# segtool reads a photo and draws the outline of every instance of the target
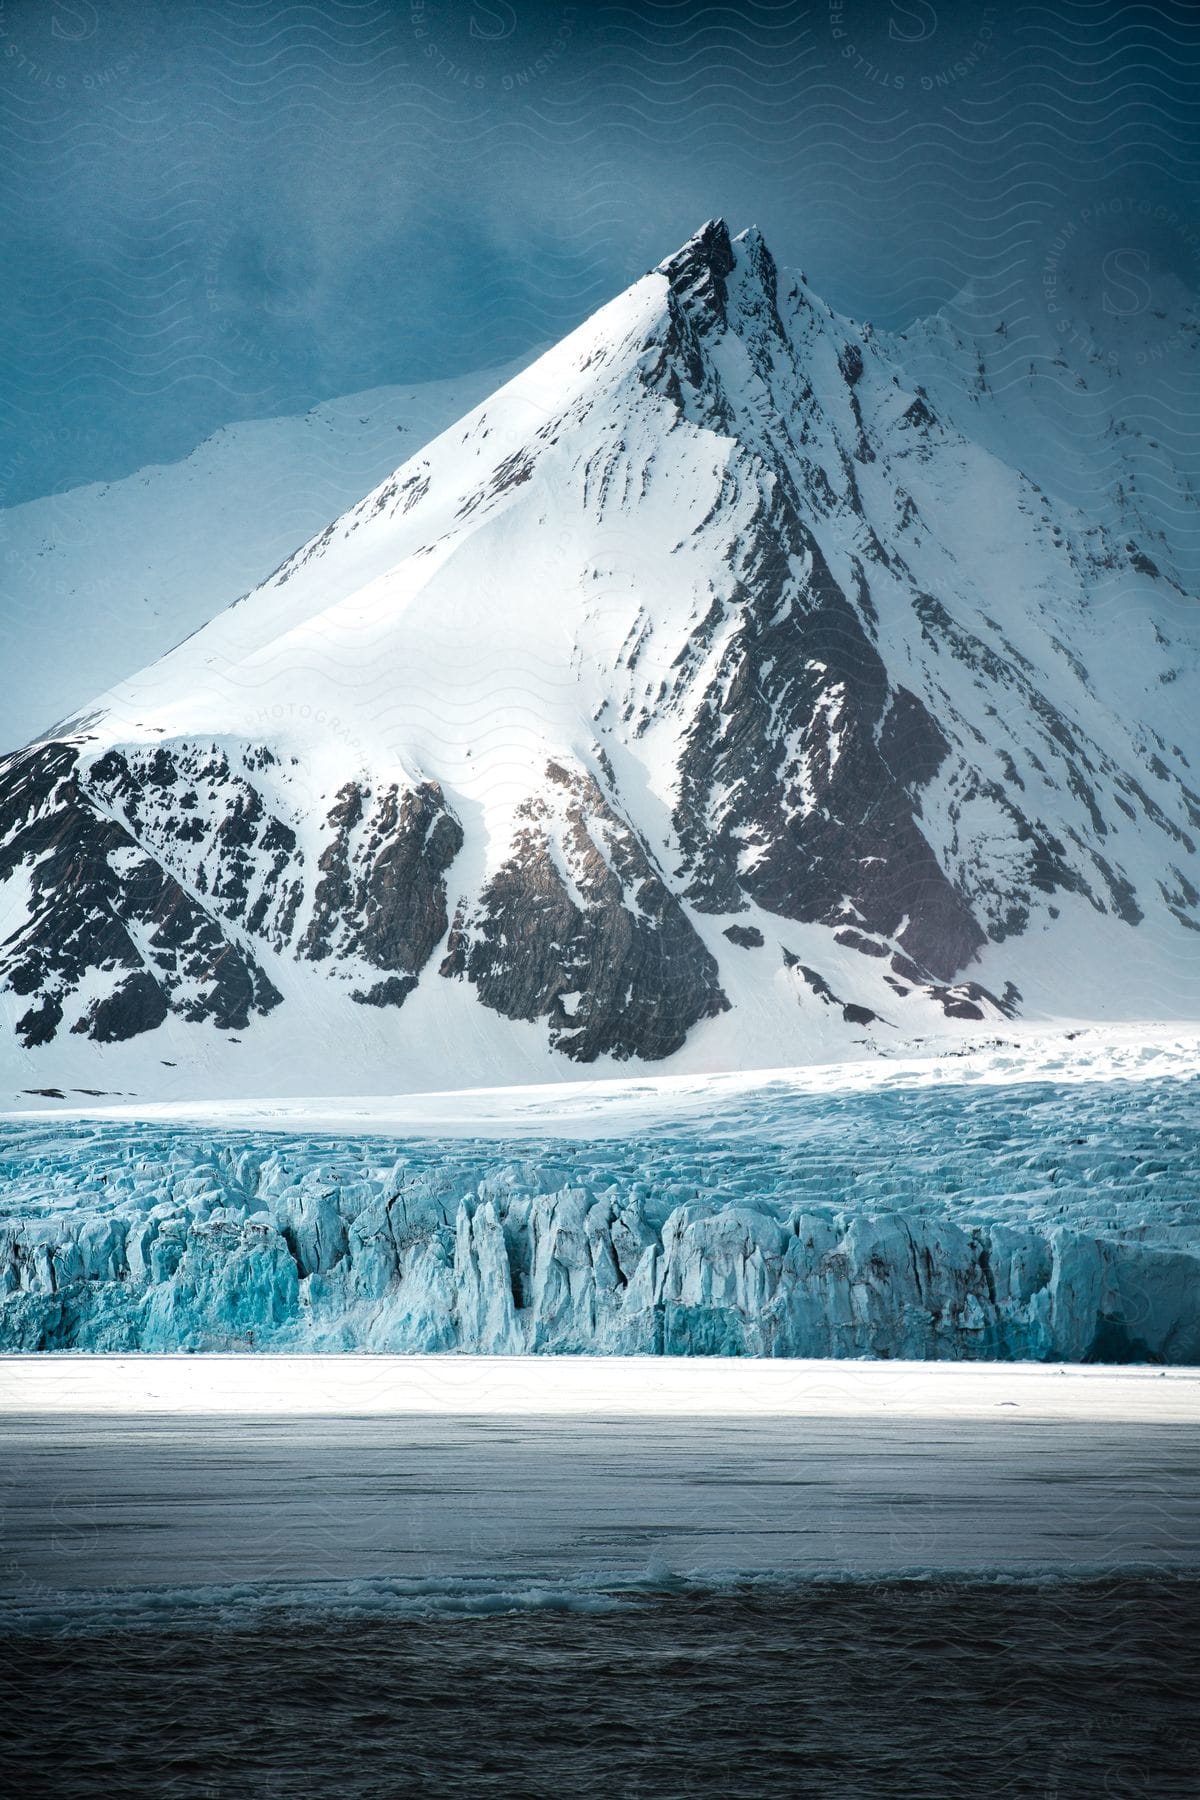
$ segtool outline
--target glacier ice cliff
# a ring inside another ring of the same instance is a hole
[[[1112,1086],[868,1092],[842,1096],[762,1096],[738,1117],[612,1139],[511,1141],[357,1138],[105,1123],[11,1123],[0,1128],[0,1349],[152,1350],[586,1352],[774,1356],[1200,1362],[1200,1250],[1195,1175],[1200,1137],[1188,1083],[1166,1081]]]

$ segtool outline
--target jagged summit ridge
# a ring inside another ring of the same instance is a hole
[[[725,280],[736,268],[736,258],[731,237],[723,219],[709,221],[676,252],[658,264],[658,271],[666,277],[673,293],[685,304],[689,299],[710,306],[724,321],[726,296]]]
[[[12,1066],[58,1080],[104,1056],[144,1081],[167,1063],[220,1082],[252,1043],[285,1085],[306,1077],[296,1038],[310,1031],[345,1048],[345,1063],[389,1082],[521,1075],[632,1058],[731,1066],[873,1050],[1014,1011],[1086,1013],[1099,991],[1118,1012],[1187,1011],[1199,896],[1195,616],[1133,538],[1064,505],[971,439],[905,370],[894,342],[836,316],[775,262],[758,231],[733,237],[719,219],[422,451],[190,641],[99,700],[86,721],[0,767],[0,993]]]

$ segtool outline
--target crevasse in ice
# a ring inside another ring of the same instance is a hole
[[[1194,1175],[1199,1137],[1188,1083],[1166,1082],[804,1095],[759,1094],[728,1117],[584,1141],[342,1137],[119,1124],[13,1123],[0,1129],[0,1349],[311,1350],[648,1353],[777,1356],[1200,1361],[1200,1237]]]

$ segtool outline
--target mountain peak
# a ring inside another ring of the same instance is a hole
[[[770,309],[775,305],[777,293],[777,266],[759,228],[752,224],[732,239],[725,221],[719,218],[707,221],[679,250],[659,264],[657,272],[666,276],[672,294],[688,314],[713,314],[724,324],[729,323],[730,279],[736,272],[749,280],[751,294],[757,288]],[[758,300],[751,300],[752,309],[757,310]]]
[[[665,276],[672,292],[682,304],[699,305],[718,314],[723,321],[726,315],[727,279],[736,267],[736,257],[728,228],[723,219],[713,219],[705,223],[679,250],[659,264],[657,272]]]
[[[1200,803],[1186,773],[1195,736],[1194,633],[1137,542],[1059,504],[961,430],[952,393],[943,425],[899,349],[821,307],[775,302],[775,266],[760,233],[712,219],[667,260],[406,463],[201,633],[106,697],[100,720],[0,764],[0,1056],[15,1036],[40,1085],[90,1083],[97,1054],[157,1090],[166,1064],[235,1086],[243,1037],[312,1080],[330,1044],[357,1081],[533,1079],[562,1064],[685,1057],[706,1068],[894,1048],[1031,1007],[1078,1017],[1099,991],[1109,1012],[1176,991],[1200,910]]]
[[[716,218],[707,221],[675,252],[658,264],[658,271],[666,275],[673,285],[682,281],[684,285],[690,285],[692,279],[706,270],[711,275],[721,279],[731,273],[735,265],[735,256],[729,231],[724,219]]]

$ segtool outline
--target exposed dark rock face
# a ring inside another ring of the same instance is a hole
[[[462,842],[462,830],[433,782],[406,793],[391,785],[376,800],[356,783],[344,787],[328,821],[334,835],[319,858],[311,894],[296,830],[270,792],[276,758],[264,747],[226,748],[184,742],[109,749],[88,766],[74,745],[41,745],[0,769],[0,882],[23,866],[31,880],[31,917],[0,950],[0,979],[31,1002],[17,1024],[23,1045],[50,1043],[67,1021],[71,997],[99,974],[112,982],[68,1027],[101,1043],[123,1040],[154,1029],[172,1015],[235,1032],[280,1003],[281,995],[254,958],[242,934],[308,960],[331,958],[349,975],[377,969],[385,978],[353,988],[351,997],[376,1008],[401,1006],[447,927],[445,873]]]
[[[849,1024],[865,1026],[880,1021],[879,1016],[871,1009],[856,1003],[845,1003],[833,990],[829,983],[820,973],[805,965],[791,952],[785,949],[782,954],[785,967],[794,970],[807,989],[826,1005],[839,1009],[845,1022]]]
[[[127,1039],[160,1025],[169,1014],[235,1031],[280,1003],[281,996],[247,951],[121,824],[102,811],[79,778],[75,748],[51,743],[11,759],[0,771],[0,882],[23,866],[31,887],[27,921],[0,948],[0,980],[32,1002],[16,1028],[27,1048],[46,1043],[57,1033],[76,994],[106,981],[108,988],[80,1011],[70,1029],[103,1043]]]
[[[739,613],[714,679],[698,709],[680,765],[680,800],[675,820],[689,878],[687,894],[701,910],[732,910],[743,890],[764,909],[788,918],[867,930],[900,941],[941,977],[949,978],[976,955],[986,936],[946,875],[915,819],[915,799],[923,778],[946,754],[937,726],[914,695],[891,687],[884,665],[810,535],[787,503],[779,499],[763,513],[739,570]],[[796,560],[807,570],[799,579],[792,573]]]
[[[288,809],[270,793],[275,759],[266,747],[248,746],[238,755],[218,746],[181,743],[141,752],[111,750],[93,764],[87,779],[139,834],[174,863],[213,908],[284,953],[355,970],[384,970],[390,979],[354,990],[353,997],[369,1005],[400,1006],[445,931],[448,919],[444,875],[462,843],[462,833],[437,784],[427,781],[411,792],[391,784],[376,797],[362,782],[345,783],[324,822],[330,836],[309,875],[294,820],[280,815]]]
[[[946,1017],[979,1022],[989,1015],[1010,1018],[1014,1018],[1021,995],[1012,983],[1007,984],[1004,995],[1000,998],[975,980],[948,985],[938,982],[927,969],[923,969],[906,956],[897,953],[891,960],[892,976],[884,977],[896,993],[903,995],[917,989],[940,1005]]]
[[[761,931],[757,927],[734,924],[724,929],[723,935],[731,942],[746,949],[763,947],[765,940]]]
[[[399,1007],[417,985],[417,978],[413,976],[397,976],[393,975],[376,983],[368,990],[354,989],[351,996],[357,1003],[379,1007],[391,1006]]]
[[[95,1004],[72,1028],[76,1033],[84,1032],[98,1042],[120,1041],[154,1029],[167,1019],[170,1009],[166,995],[157,981],[147,971],[143,970],[130,976],[110,995]],[[223,1025],[234,1024],[244,1028],[244,1018],[218,1020]]]
[[[835,932],[835,941],[845,947],[854,949],[865,955],[875,958],[885,958],[888,953],[887,946],[872,939],[852,928],[846,927]]]
[[[371,1005],[399,1005],[447,929],[445,873],[462,844],[462,831],[434,781],[410,791],[391,783],[376,796],[363,782],[345,783],[324,822],[330,835],[310,876],[298,840],[295,820],[280,815],[288,809],[270,794],[275,758],[266,747],[247,746],[237,756],[218,746],[180,743],[145,751],[111,750],[92,764],[87,781],[221,913],[280,950],[310,960],[384,971],[404,978],[355,992]]]
[[[320,872],[311,917],[297,953],[312,960],[355,959],[372,968],[392,972],[393,978],[353,997],[371,1005],[400,1005],[444,934],[448,923],[445,875],[463,843],[462,827],[447,807],[439,784],[425,781],[417,790],[402,793],[394,784],[371,803],[371,795],[358,783],[345,784],[326,820],[334,834],[318,863]]]
[[[711,220],[673,256],[661,265],[662,271],[669,279],[673,293],[683,301],[693,319],[702,327],[705,322],[727,324],[727,297],[726,279],[735,269],[735,256],[728,228],[723,220]]]
[[[264,793],[262,778],[276,760],[267,748],[247,746],[234,764],[224,747],[183,742],[155,747],[112,749],[96,760],[86,772],[87,785],[112,810],[120,813],[131,831],[185,878],[216,910],[280,952],[289,946],[304,896],[304,862],[293,827],[278,815]]]
[[[510,855],[485,888],[474,911],[456,918],[441,972],[470,979],[485,1004],[512,1019],[547,1019],[553,1045],[583,1063],[600,1056],[660,1058],[679,1048],[694,1023],[729,1007],[719,984],[717,965],[631,827],[614,812],[591,775],[550,763],[548,797],[534,796],[524,806]]]

